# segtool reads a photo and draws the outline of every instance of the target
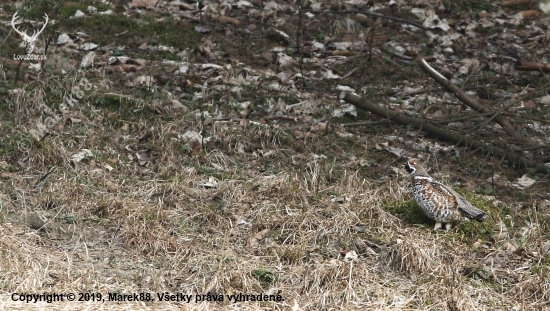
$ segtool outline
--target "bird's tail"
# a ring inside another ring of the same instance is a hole
[[[469,218],[474,219],[479,222],[481,222],[485,221],[488,216],[488,214],[478,209],[474,208],[475,209],[469,208],[459,208],[465,215],[465,216]]]
[[[488,216],[488,214],[482,211],[478,210],[479,214],[478,212],[474,217],[474,219],[478,221],[478,222],[482,222],[486,220]]]
[[[479,222],[483,222],[487,219],[488,215],[487,213],[478,209],[470,204],[467,204],[470,202],[464,202],[466,200],[461,198],[462,202],[463,200],[464,205],[458,208],[469,218],[474,219]]]

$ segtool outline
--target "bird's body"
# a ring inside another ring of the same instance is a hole
[[[411,159],[406,163],[405,168],[411,175],[413,184],[413,195],[416,202],[424,213],[430,218],[436,221],[434,230],[440,229],[445,222],[446,231],[450,229],[453,222],[468,221],[472,219],[483,222],[489,215],[475,207],[468,201],[450,187],[434,180],[420,164],[418,159]]]

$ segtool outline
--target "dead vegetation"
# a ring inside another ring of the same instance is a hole
[[[544,144],[548,129],[547,74],[540,72],[515,73],[513,66],[466,53],[495,33],[504,41],[513,30],[533,52],[525,55],[547,63],[548,30],[540,27],[548,18],[541,13],[534,20],[524,20],[487,2],[454,2],[449,5],[448,22],[458,33],[475,32],[475,39],[457,38],[447,42],[444,34],[430,42],[411,28],[375,15],[335,14],[329,12],[376,9],[380,14],[417,22],[408,3],[400,1],[377,4],[367,1],[293,3],[282,1],[241,1],[228,5],[214,1],[191,2],[157,1],[57,3],[52,7],[41,1],[18,8],[25,19],[39,18],[47,11],[60,34],[46,28],[44,37],[53,37],[46,62],[4,62],[0,110],[0,308],[8,310],[123,309],[134,310],[544,310],[550,307],[550,244],[548,175],[506,167],[502,159],[438,141],[419,131],[390,123],[338,101],[338,92],[354,89],[391,108],[414,117],[421,115],[456,129],[484,125],[475,133],[495,143],[499,127],[486,126],[486,116],[475,115],[442,90],[429,86],[401,46],[417,45],[423,53],[433,53],[445,72],[485,99],[514,99],[516,104],[497,103],[525,122],[529,134]],[[491,216],[486,223],[463,223],[448,233],[431,231],[433,224],[421,214],[410,197],[410,183],[401,156],[423,155],[436,178],[447,181]],[[28,303],[12,300],[12,293],[46,293],[101,293],[104,301],[46,302]],[[119,303],[107,301],[108,294],[151,293],[156,301]],[[285,301],[229,301],[227,295],[280,295]],[[159,301],[157,293],[193,294],[193,301]],[[0,48],[8,55],[23,52],[13,34]],[[487,26],[468,28],[467,14],[477,14]],[[195,295],[224,296],[224,301],[194,301]],[[523,154],[541,160],[547,151],[534,148]],[[416,9],[440,8],[427,2],[415,4]],[[485,66],[477,67],[465,61],[478,57]],[[2,20],[9,20],[16,7],[1,13]],[[37,42],[37,52],[48,41]]]

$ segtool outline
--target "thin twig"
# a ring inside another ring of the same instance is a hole
[[[301,53],[300,52],[300,40],[299,42],[302,25],[302,3],[300,0],[298,10],[299,8],[299,20],[298,27],[296,35],[296,38],[297,52],[300,58],[299,65],[300,73],[301,77],[300,82],[301,80],[301,87],[303,88],[305,85],[305,80],[303,72],[303,57]]]
[[[440,84],[446,89],[454,94],[458,99],[476,111],[485,113],[490,112],[492,113],[491,109],[482,105],[468,95],[459,87],[453,84],[429,65],[426,62],[422,57],[419,56],[415,59],[418,64],[426,73]],[[494,118],[495,122],[502,126],[505,130],[517,140],[526,144],[533,144],[532,141],[522,136],[520,132],[512,125],[508,119],[500,115],[495,115]]]
[[[486,41],[496,46],[505,51],[511,56],[515,59],[516,62],[521,61],[521,57],[515,53],[516,52],[509,50],[511,49],[506,48],[498,43],[490,39],[489,39]]]
[[[348,123],[342,124],[342,126],[347,127],[369,126],[374,125],[382,125],[387,124],[391,121],[386,119],[387,120],[379,121],[370,121],[360,122]]]
[[[358,13],[363,14],[369,16],[387,19],[404,23],[421,29],[425,31],[429,31],[434,29],[426,27],[418,23],[403,19],[385,15],[380,14],[366,11],[343,10],[341,11],[303,11],[303,13],[322,14],[356,14]]]
[[[500,109],[484,122],[474,133],[474,134],[477,133],[483,128],[496,117],[502,113],[503,111],[511,106],[517,102],[512,101],[505,106]]]

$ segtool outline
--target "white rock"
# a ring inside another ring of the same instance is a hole
[[[67,33],[61,33],[63,34],[59,35],[57,42],[58,45],[62,45],[73,41],[69,36]]]
[[[87,15],[83,12],[79,10],[77,10],[74,15],[73,17],[76,18],[78,18],[86,16]]]

